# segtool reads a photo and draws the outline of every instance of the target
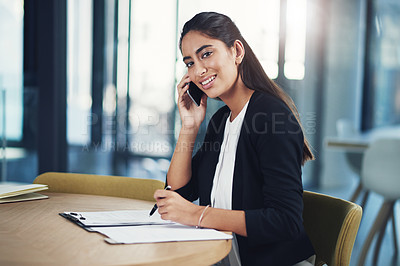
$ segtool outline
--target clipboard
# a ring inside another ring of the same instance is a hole
[[[103,240],[110,244],[126,244],[149,243],[165,242],[188,241],[232,239],[232,235],[223,233],[213,229],[197,229],[199,228],[184,225],[170,221],[162,220],[160,214],[157,212],[150,216],[148,210],[127,210],[123,211],[82,212],[69,212],[59,213],[59,215],[65,218],[89,232],[96,232],[108,237]]]
[[[65,213],[59,213],[59,215],[70,221],[79,226],[87,231],[91,232],[95,232],[94,230],[89,227],[87,227],[79,221],[79,220],[72,216]]]
[[[176,223],[166,220],[162,220],[160,215],[157,213],[149,217],[149,210],[120,210],[118,211],[87,212],[67,212],[59,213],[59,215],[65,218],[83,228],[88,229],[94,227],[104,227],[127,226],[152,225],[157,225],[174,224]]]

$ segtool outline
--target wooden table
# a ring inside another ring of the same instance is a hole
[[[151,209],[154,203],[145,201],[113,197],[45,192],[49,199],[38,200],[15,203],[0,204],[0,265],[77,265],[81,264],[88,265],[210,265],[224,258],[229,252],[231,248],[231,240],[201,241],[119,245],[108,245],[101,234],[88,232],[57,214],[66,211],[93,211],[143,209]]]

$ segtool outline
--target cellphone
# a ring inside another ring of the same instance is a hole
[[[204,93],[195,83],[191,82],[189,84],[189,88],[187,91],[187,92],[189,96],[196,105],[196,106],[200,106],[201,100],[202,97]]]

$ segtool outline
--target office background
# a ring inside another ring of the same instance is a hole
[[[337,135],[337,122],[346,120],[356,131],[363,132],[375,128],[400,124],[400,6],[398,0],[253,0],[249,1],[227,0],[119,0],[0,0],[0,129],[2,145],[7,147],[6,157],[2,149],[1,177],[3,181],[32,182],[38,174],[49,171],[58,171],[151,178],[164,180],[180,125],[175,102],[175,87],[185,70],[177,44],[182,24],[200,11],[216,11],[229,15],[236,23],[262,63],[268,75],[284,88],[297,105],[304,128],[317,159],[306,164],[302,173],[305,189],[331,192],[348,199],[358,180],[346,162],[345,154],[327,148],[324,144],[325,137]],[[221,106],[221,102],[210,99],[206,121]],[[199,141],[205,130],[205,122],[199,134]]]

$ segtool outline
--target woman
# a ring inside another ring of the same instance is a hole
[[[292,265],[303,262],[315,253],[302,224],[302,213],[303,209],[302,194],[301,167],[307,160],[314,159],[309,146],[302,132],[297,112],[293,102],[275,83],[268,78],[256,57],[233,22],[225,15],[212,12],[205,12],[196,15],[184,25],[180,40],[180,49],[188,71],[177,86],[178,94],[178,106],[182,122],[182,126],[167,176],[167,183],[171,186],[173,191],[157,190],[154,195],[162,218],[188,225],[211,228],[233,232],[235,237],[229,259],[231,265],[235,259],[243,265]],[[216,112],[210,121],[202,147],[192,159],[193,146],[201,123],[205,117],[207,97],[217,98],[223,101],[226,105]],[[191,101],[186,92],[190,81],[194,83],[206,94],[202,97],[200,107],[196,107]],[[191,202],[200,198],[200,206]]]

